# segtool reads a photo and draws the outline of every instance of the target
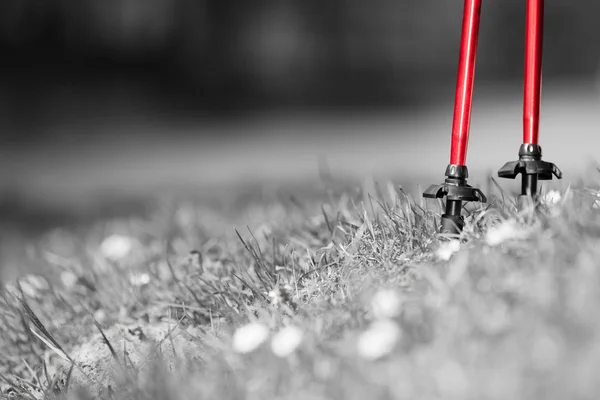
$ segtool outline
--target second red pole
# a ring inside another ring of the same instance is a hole
[[[542,79],[542,50],[543,34],[544,0],[527,0],[526,24],[525,61],[524,86],[523,122],[523,142],[519,149],[519,160],[506,163],[498,172],[499,177],[514,179],[517,175],[522,174],[521,194],[518,198],[518,209],[523,210],[529,209],[533,206],[539,209],[538,180],[550,180],[555,175],[559,180],[562,176],[562,172],[553,163],[542,161],[542,149],[538,142],[540,119],[540,110]]]

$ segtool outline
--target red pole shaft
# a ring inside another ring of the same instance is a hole
[[[479,32],[481,5],[481,0],[465,0],[464,5],[463,20],[458,70],[452,131],[452,138],[450,164],[465,165],[471,114],[473,86],[475,67],[477,45]]]
[[[540,113],[541,83],[542,73],[542,55],[544,0],[527,0],[526,32],[525,66],[524,87],[523,131],[523,143],[538,144]]]

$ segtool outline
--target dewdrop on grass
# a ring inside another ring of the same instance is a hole
[[[265,326],[259,323],[251,323],[237,329],[233,336],[232,346],[234,351],[240,353],[249,353],[255,350],[263,344],[268,339],[269,333],[269,329]]]
[[[392,289],[384,289],[386,290],[381,290],[376,293],[371,300],[371,308],[374,316],[378,319],[384,319],[397,317],[401,311],[402,299],[398,292]]]
[[[394,321],[388,320],[379,320],[374,322],[373,322],[369,329],[362,333],[358,339],[357,346],[358,355],[368,360],[376,360],[385,356],[392,352],[401,337],[401,331],[399,327]]]
[[[130,237],[121,235],[116,235],[116,234],[108,237],[103,240],[100,246],[100,251],[103,256],[107,259],[114,261],[118,261],[128,256],[131,252],[133,248],[133,241]]]
[[[150,275],[147,273],[133,273],[129,275],[129,281],[132,286],[137,287],[141,287],[146,285],[150,283]]]
[[[271,349],[274,354],[279,357],[286,357],[295,352],[301,343],[303,338],[303,333],[301,329],[297,327],[293,326],[287,326],[278,332],[273,338],[271,342]]]

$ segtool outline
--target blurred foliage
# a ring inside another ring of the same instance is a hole
[[[200,97],[213,107],[227,107],[235,103],[291,102],[312,105],[324,104],[390,102],[395,104],[413,101],[426,85],[453,82],[456,67],[463,2],[459,0],[439,1],[331,0],[326,3],[314,0],[264,0],[249,2],[234,0],[3,0],[0,4],[0,48],[5,56],[2,64],[16,74],[26,75],[34,87],[58,76],[66,83],[79,76],[88,82],[103,74],[126,76],[126,80],[160,81],[166,88],[187,88],[191,97]],[[600,5],[592,0],[584,0],[576,7],[567,2],[547,2],[545,74],[590,74],[597,66],[600,31],[595,21]],[[478,63],[480,78],[521,78],[525,11],[524,1],[508,0],[484,3]]]

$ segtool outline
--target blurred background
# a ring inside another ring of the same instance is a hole
[[[71,219],[137,209],[136,199],[171,191],[207,194],[224,187],[260,187],[283,184],[302,191],[328,179],[390,178],[418,194],[417,186],[441,182],[448,161],[453,98],[460,36],[463,1],[363,0],[103,0],[1,0],[0,9],[0,219],[11,232],[36,231]],[[563,169],[567,181],[581,176],[599,155],[600,25],[600,2],[592,0],[573,2],[550,0],[546,2],[544,57],[544,92],[541,139],[546,158]],[[471,136],[468,161],[473,183],[482,182],[506,161],[516,159],[521,138],[525,0],[483,1]]]

